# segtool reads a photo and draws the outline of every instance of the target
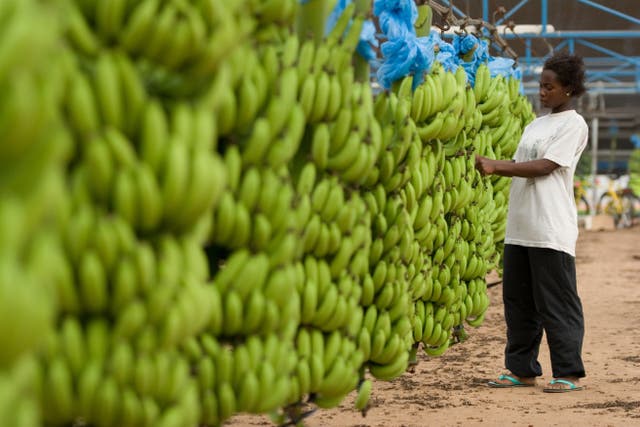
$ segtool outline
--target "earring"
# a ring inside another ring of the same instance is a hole
[[[571,96],[571,93],[570,92],[566,92],[566,96]]]

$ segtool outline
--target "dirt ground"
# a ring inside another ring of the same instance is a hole
[[[587,387],[583,391],[558,394],[542,393],[542,386],[552,378],[548,350],[544,339],[539,360],[545,373],[535,388],[501,389],[488,388],[485,383],[503,372],[503,353],[505,334],[500,285],[489,288],[491,303],[483,325],[476,329],[467,328],[471,337],[465,342],[452,347],[440,358],[430,358],[421,352],[418,365],[413,373],[407,373],[391,382],[376,381],[374,385],[371,408],[364,417],[353,409],[354,391],[338,408],[317,411],[304,422],[306,427],[337,426],[363,427],[466,426],[520,426],[531,427],[564,426],[597,427],[640,426],[640,286],[640,226],[631,229],[611,231],[581,231],[577,249],[578,286],[584,309],[586,326],[583,355],[587,376],[582,382]],[[233,417],[227,426],[273,426],[267,417],[243,416]]]

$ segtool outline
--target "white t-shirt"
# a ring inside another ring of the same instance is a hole
[[[578,235],[577,214],[573,191],[573,182],[574,174],[579,158],[587,144],[588,134],[588,127],[583,117],[574,110],[569,110],[558,113],[550,114],[537,118],[526,127],[514,156],[516,163],[539,159],[549,159],[560,166],[548,175],[534,178],[512,177],[510,192],[505,243],[529,247],[551,248],[575,256],[575,248]]]

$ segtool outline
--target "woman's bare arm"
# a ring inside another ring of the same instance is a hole
[[[554,170],[560,166],[556,163],[547,159],[540,159],[524,162],[516,162],[505,160],[495,160],[480,156],[476,156],[476,167],[482,174],[489,175],[491,174],[510,177],[516,176],[517,177],[531,178],[543,176],[550,174]]]

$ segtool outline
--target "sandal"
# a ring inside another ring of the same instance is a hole
[[[564,379],[554,379],[549,382],[549,385],[562,384],[566,385],[568,387],[553,388],[547,387],[543,389],[544,392],[553,393],[561,393],[575,391],[579,391],[584,389],[584,386],[578,386],[571,381]]]
[[[502,388],[525,387],[532,387],[536,384],[532,383],[525,383],[510,375],[503,374],[498,377],[498,381],[507,380],[510,382],[508,383],[503,383],[495,381],[490,381],[487,383],[489,387],[496,388]]]

